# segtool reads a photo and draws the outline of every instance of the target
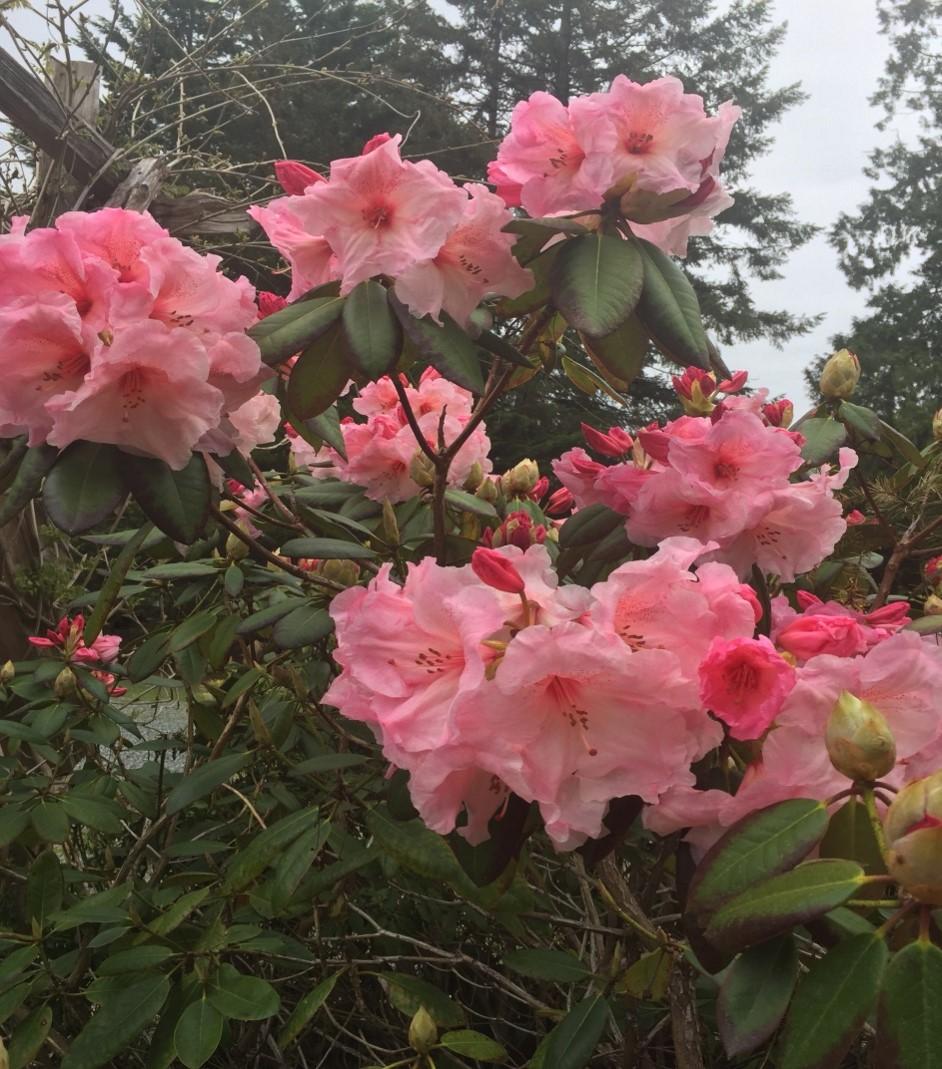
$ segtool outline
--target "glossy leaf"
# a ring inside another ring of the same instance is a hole
[[[55,462],[59,454],[58,450],[51,446],[42,445],[28,449],[19,464],[15,477],[0,499],[0,527],[4,526],[20,512],[39,492],[44,478]]]
[[[186,619],[171,632],[168,648],[171,652],[178,652],[190,645],[213,628],[217,622],[218,616],[217,610],[205,610]]]
[[[561,548],[579,547],[597,542],[619,527],[624,526],[624,517],[604,505],[594,504],[580,509],[563,524],[559,532],[559,544]]]
[[[553,265],[561,247],[556,245],[523,262],[533,275],[534,283],[531,289],[515,298],[504,298],[497,304],[496,311],[499,316],[521,316],[526,315],[546,305],[550,298],[550,279]]]
[[[641,372],[650,346],[649,334],[636,315],[632,315],[615,331],[604,337],[581,336],[585,350],[604,376],[617,390],[624,392]]]
[[[857,861],[867,874],[877,874],[886,872],[881,850],[864,804],[852,797],[831,816],[828,829],[820,844],[820,856],[827,858],[843,858]]]
[[[872,935],[859,935],[845,940],[815,963],[799,985],[784,1026],[779,1051],[778,1069],[832,1069],[840,1065],[877,999],[888,955],[885,941]]]
[[[439,1028],[460,1027],[466,1023],[466,1015],[461,1006],[436,986],[420,978],[407,973],[384,972],[377,975],[383,982],[389,1001],[399,1010],[411,1018],[423,1006],[432,1017]]]
[[[350,378],[350,359],[341,325],[336,323],[329,331],[306,347],[291,370],[286,393],[287,404],[291,414],[305,421],[321,415],[334,404]]]
[[[310,537],[288,539],[281,547],[281,551],[284,556],[295,558],[368,560],[376,559],[377,555],[375,551],[360,544],[339,539]]]
[[[126,490],[121,475],[121,461],[124,455],[113,446],[87,442],[76,442],[62,453],[46,477],[42,497],[43,505],[52,522],[68,534],[80,533],[98,524],[110,515],[126,496]]]
[[[257,977],[241,974],[231,965],[223,964],[207,990],[207,996],[212,1006],[225,1018],[247,1021],[267,1019],[277,1013],[280,1006],[280,998],[277,991],[266,981]]]
[[[277,1045],[283,1051],[298,1038],[313,1018],[321,1006],[325,1004],[341,975],[339,971],[322,981],[299,1000],[278,1036]]]
[[[500,1064],[507,1060],[508,1054],[503,1046],[484,1034],[471,1030],[454,1030],[446,1033],[439,1038],[439,1045],[443,1048],[461,1056],[480,1062]]]
[[[211,488],[205,457],[200,453],[194,453],[185,467],[176,472],[161,460],[122,453],[120,462],[121,472],[127,487],[144,513],[158,528],[175,541],[186,544],[192,544],[204,530],[209,514],[211,499]]]
[[[593,336],[609,335],[625,322],[638,305],[645,270],[637,244],[615,237],[594,233],[571,239],[563,245],[553,265],[551,276],[551,290],[554,304],[575,329]]]
[[[600,995],[592,995],[576,1005],[554,1028],[547,1039],[542,1062],[546,1069],[583,1069],[590,1061],[604,1033],[610,1013],[609,1003]]]
[[[708,912],[756,883],[789,869],[806,857],[822,838],[828,826],[828,811],[822,802],[809,799],[792,799],[760,809],[733,825],[707,853],[698,867],[688,895],[687,908],[698,913]]]
[[[249,329],[248,334],[258,345],[265,363],[276,364],[303,350],[333,325],[343,312],[344,299],[337,296],[326,296],[318,299],[296,302],[277,312],[260,320]]]
[[[42,931],[47,925],[49,916],[61,908],[64,895],[64,878],[61,863],[53,850],[49,849],[40,854],[31,865],[26,885],[25,900],[27,918],[36,922]]]
[[[798,428],[806,440],[801,449],[802,459],[807,463],[814,465],[820,464],[836,456],[839,449],[847,441],[847,430],[843,423],[830,417],[824,418],[815,417],[803,421]]]
[[[576,957],[571,953],[559,950],[536,948],[527,948],[510,952],[504,956],[504,963],[507,968],[517,973],[534,979],[565,983],[585,980],[592,972]]]
[[[306,603],[277,621],[273,627],[272,636],[275,645],[280,649],[295,649],[317,642],[329,635],[333,629],[333,621],[327,609],[311,603]]]
[[[753,1052],[770,1039],[784,1017],[798,977],[798,952],[793,936],[788,935],[758,945],[747,950],[736,959],[725,974],[717,1003],[717,1019],[719,1031],[727,1057],[734,1059]]]
[[[167,795],[166,812],[171,815],[180,811],[189,805],[208,794],[217,787],[226,782],[248,765],[252,755],[248,753],[230,753],[222,756],[199,767],[179,781]]]
[[[147,523],[136,531],[121,550],[100,590],[94,603],[94,608],[86,622],[83,637],[86,644],[91,645],[101,632],[103,625],[111,610],[119,599],[121,587],[138,551],[147,537],[153,530],[153,524]]]
[[[896,953],[885,972],[879,1002],[876,1063],[883,1069],[935,1069],[942,1064],[942,950],[930,942],[921,940],[911,943]]]
[[[61,1069],[99,1069],[125,1050],[128,1044],[150,1024],[165,1002],[170,988],[170,981],[161,974],[150,974],[115,988],[112,996],[100,1006],[71,1045],[61,1062]]]
[[[8,1051],[9,1069],[27,1069],[34,1064],[50,1031],[53,1021],[53,1010],[47,1003],[38,1007],[21,1022],[17,1024],[10,1041]],[[60,1064],[66,1067],[66,1061]]]
[[[682,366],[693,365],[709,370],[709,343],[702,324],[699,302],[691,283],[677,263],[647,241],[640,241],[639,245],[642,251],[644,270],[643,288],[638,305],[638,317],[661,353]]]
[[[406,336],[421,356],[445,378],[474,393],[483,393],[484,385],[477,348],[468,336],[444,311],[441,315],[441,327],[427,316],[420,319],[412,316],[407,307],[391,294],[389,300]]]
[[[206,1063],[216,1050],[222,1037],[223,1017],[205,996],[190,1004],[182,1013],[174,1031],[174,1042],[177,1058],[189,1069],[198,1069]]]
[[[881,422],[877,414],[867,407],[854,404],[848,401],[843,401],[838,410],[838,417],[866,439],[873,441],[878,440],[882,435]]]
[[[862,868],[854,862],[843,860],[818,860],[805,863],[792,871],[783,873],[760,883],[727,902],[717,910],[706,929],[706,938],[722,949],[739,950],[804,923],[841,905],[858,891],[864,877]]]
[[[370,380],[374,380],[389,372],[396,365],[401,345],[401,329],[389,306],[386,288],[374,280],[367,280],[358,284],[347,297],[342,314],[342,323],[348,349],[355,367]]]

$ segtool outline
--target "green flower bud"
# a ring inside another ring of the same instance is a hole
[[[935,593],[931,593],[925,600],[923,607],[925,615],[937,615],[942,614],[942,597]]]
[[[484,470],[480,462],[475,461],[471,467],[467,477],[463,485],[464,490],[471,493],[475,492],[484,480],[485,474]]]
[[[821,395],[827,399],[847,399],[852,395],[860,378],[861,370],[857,356],[849,350],[843,349],[833,354],[825,364],[820,377],[819,387]]]
[[[492,504],[498,500],[500,492],[497,482],[489,478],[485,477],[475,491],[475,495],[480,499]]]
[[[15,678],[16,672],[14,664],[11,660],[7,660],[0,668],[0,684],[4,684],[10,682]]]
[[[920,901],[934,905],[942,905],[942,771],[910,784],[899,792],[888,809],[885,820],[885,829],[888,845],[888,866],[890,874],[907,892]]]
[[[420,1006],[411,1020],[408,1033],[408,1040],[413,1049],[420,1054],[427,1054],[438,1040],[438,1030],[435,1022],[424,1006]]]
[[[525,459],[503,474],[500,479],[501,487],[506,497],[523,497],[533,489],[539,479],[539,469],[537,463],[531,459]]]
[[[61,699],[72,697],[77,693],[77,683],[75,675],[71,668],[66,666],[59,672],[54,681],[53,688],[55,695]]]
[[[234,534],[230,533],[227,538],[225,544],[225,551],[227,558],[231,561],[239,561],[245,559],[249,554],[249,548],[244,541]]]
[[[844,775],[853,780],[872,782],[888,774],[896,764],[896,747],[893,735],[885,719],[878,709],[844,690],[839,697],[828,719],[826,727],[826,746],[832,765]]]
[[[311,571],[345,587],[353,586],[360,580],[360,567],[354,560],[324,559],[317,562]]]
[[[409,466],[409,476],[419,487],[430,488],[434,485],[435,477],[435,468],[431,460],[422,450],[418,449],[413,456]]]

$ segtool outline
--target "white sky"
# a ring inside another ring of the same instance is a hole
[[[865,197],[868,183],[862,172],[868,152],[880,138],[890,139],[895,131],[880,133],[873,127],[880,114],[868,104],[886,57],[886,43],[877,31],[874,0],[775,0],[776,19],[788,22],[788,33],[770,68],[773,86],[800,81],[809,99],[790,111],[774,131],[775,141],[769,153],[755,165],[751,181],[760,191],[792,193],[799,219],[829,227],[842,209],[853,208]],[[786,392],[799,406],[805,395],[801,371],[815,356],[828,352],[830,335],[849,326],[852,316],[863,311],[866,295],[850,290],[838,268],[836,255],[823,233],[788,259],[780,282],[753,283],[761,303],[800,313],[824,313],[822,324],[811,334],[788,342],[781,351],[764,342],[728,346],[723,352],[729,366],[749,368],[752,383],[769,387],[773,395]],[[13,12],[13,22],[38,33],[38,20],[28,12]],[[85,13],[106,10],[105,0],[86,0]],[[431,0],[436,7],[445,7],[443,0]],[[37,11],[44,0],[32,0]]]

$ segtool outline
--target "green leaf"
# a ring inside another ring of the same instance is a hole
[[[878,415],[869,408],[844,401],[838,409],[838,418],[850,426],[865,438],[871,441],[876,441],[882,436],[881,423]]]
[[[272,907],[277,912],[283,910],[288,903],[312,865],[314,860],[326,841],[330,831],[330,822],[322,822],[309,828],[284,851],[277,862],[270,882]]]
[[[157,945],[145,945],[111,954],[96,970],[98,976],[110,976],[133,972],[141,972],[153,969],[175,955],[175,951],[169,947]]]
[[[784,1026],[779,1052],[778,1069],[829,1069],[840,1065],[876,1001],[888,955],[885,941],[872,935],[859,935],[845,940],[815,963],[799,985]]]
[[[107,1064],[115,1057],[126,1052],[128,1045],[150,1024],[165,1002],[170,989],[170,981],[162,975],[152,974],[114,988],[113,993],[91,1018],[73,1042],[60,1064],[60,1069],[96,1069]]]
[[[173,815],[207,794],[230,779],[249,764],[252,758],[251,753],[236,753],[222,756],[201,766],[178,782],[169,793],[166,800],[166,811],[168,815]]]
[[[864,878],[863,869],[854,862],[843,860],[815,860],[761,882],[721,906],[708,925],[705,933],[708,940],[724,950],[738,950],[807,922],[841,905],[858,891]]]
[[[639,241],[644,264],[644,284],[638,307],[638,317],[654,343],[664,356],[682,366],[693,365],[706,369],[710,369],[708,340],[702,324],[698,299],[691,283],[680,267],[671,259],[649,242]]]
[[[503,337],[489,330],[483,330],[476,340],[478,345],[490,353],[503,359],[514,366],[530,370],[533,366],[528,357],[518,351],[515,346]]]
[[[306,348],[291,369],[286,392],[286,401],[292,415],[306,421],[323,413],[333,405],[350,379],[349,355],[346,348],[345,338],[340,324],[335,324],[329,331]]]
[[[508,1054],[503,1046],[484,1034],[471,1030],[462,1029],[448,1032],[442,1035],[439,1040],[440,1046],[459,1055],[481,1062],[494,1063],[502,1063],[507,1060]]]
[[[641,372],[650,344],[649,334],[636,315],[632,315],[613,332],[603,337],[594,337],[583,334],[581,339],[586,352],[602,373],[617,390],[624,392]]]
[[[224,574],[223,583],[224,590],[228,598],[237,598],[244,588],[245,578],[245,574],[238,564],[234,563],[229,565]]]
[[[183,1011],[174,1031],[174,1045],[178,1059],[189,1069],[198,1069],[207,1062],[217,1048],[222,1036],[223,1018],[205,996],[192,1003]]]
[[[265,363],[276,364],[306,348],[333,325],[343,312],[344,299],[337,296],[329,296],[317,299],[297,302],[259,321],[249,329],[248,334],[258,345]]]
[[[43,800],[29,813],[33,827],[40,838],[47,842],[58,843],[67,840],[70,825],[67,813],[59,801]]]
[[[168,645],[169,651],[173,653],[180,652],[214,627],[217,621],[218,615],[217,610],[204,610],[187,619],[175,628],[171,633]]]
[[[644,277],[644,265],[638,246],[632,241],[593,232],[568,240],[562,247],[554,263],[551,275],[551,290],[554,303],[570,325],[581,332],[598,337],[610,334],[624,323],[638,305]]]
[[[942,615],[936,614],[916,619],[905,625],[904,630],[911,631],[924,635],[937,634],[942,631]]]
[[[66,910],[58,913],[52,918],[56,931],[67,931],[85,923],[108,924],[127,922],[128,913],[124,905],[128,895],[128,885],[124,884],[80,899]]]
[[[889,443],[904,460],[919,469],[923,468],[927,464],[927,459],[910,439],[890,425],[881,420],[880,425],[882,437]]]
[[[375,974],[383,983],[390,1001],[396,1009],[411,1017],[423,1006],[432,1017],[439,1028],[460,1027],[466,1024],[466,1015],[462,1007],[434,985],[410,974],[403,973],[385,972]]]
[[[579,547],[595,543],[610,534],[618,528],[624,526],[624,517],[603,504],[594,504],[580,509],[563,524],[559,532],[559,544],[561,548]]]
[[[118,600],[125,577],[144,541],[153,529],[152,523],[147,523],[134,533],[130,539],[126,542],[112,566],[108,577],[102,586],[94,603],[94,608],[86,622],[83,637],[86,645],[91,645],[101,632],[104,623],[108,615]]]
[[[271,637],[278,649],[295,649],[320,641],[333,631],[333,621],[327,609],[311,603],[306,603],[280,619],[274,626]]]
[[[772,1036],[785,1014],[797,980],[799,963],[796,944],[792,936],[788,935],[758,945],[747,950],[735,960],[725,974],[717,1002],[717,1018],[720,1036],[728,1058],[734,1059],[753,1052]]]
[[[147,923],[148,930],[153,934],[159,936],[164,936],[175,930],[181,924],[199,907],[209,894],[209,887],[205,887],[183,894],[166,910],[161,914]]]
[[[266,1019],[276,1014],[280,1007],[280,998],[273,986],[263,979],[241,974],[232,965],[224,964],[219,969],[215,979],[206,992],[213,1007],[225,1018],[247,1021]]]
[[[7,846],[17,838],[26,828],[30,823],[29,812],[16,808],[7,802],[0,811],[0,846]]]
[[[121,806],[111,800],[72,792],[62,796],[61,803],[69,817],[81,824],[107,834],[122,834],[124,830],[121,819],[123,814]]]
[[[659,948],[641,955],[626,971],[614,989],[619,993],[625,993],[639,1000],[658,1002],[664,1001],[667,994],[673,963],[671,958],[664,950]]]
[[[811,465],[820,464],[835,456],[840,447],[844,445],[847,439],[847,430],[843,423],[830,417],[824,418],[815,417],[803,421],[798,429],[806,440],[801,449],[802,460]]]
[[[392,820],[384,806],[379,806],[370,811],[366,816],[367,828],[382,851],[421,876],[450,884],[466,897],[474,897],[475,887],[463,870],[443,838],[430,830],[420,820],[402,821]]]
[[[569,983],[583,980],[592,975],[590,970],[574,955],[568,952],[550,949],[534,949],[527,948],[513,951],[505,955],[504,963],[508,969],[533,979],[564,983]]]
[[[521,316],[526,315],[546,305],[550,298],[550,281],[553,265],[562,245],[555,245],[531,259],[525,259],[526,266],[533,274],[534,283],[531,289],[515,298],[505,298],[499,301],[495,309],[497,315],[504,317]],[[515,256],[519,243],[514,248]]]
[[[356,368],[372,381],[388,373],[397,362],[401,345],[401,329],[389,306],[386,288],[374,280],[366,280],[355,287],[348,296],[342,314],[342,322],[348,348]]]
[[[446,312],[441,313],[442,326],[437,325],[429,316],[418,319],[391,293],[390,304],[402,327],[405,335],[423,358],[447,379],[477,394],[483,393],[484,383],[476,346],[468,336]]]
[[[35,1060],[48,1036],[53,1020],[53,1009],[47,1005],[42,1005],[31,1013],[15,1030],[9,1045],[8,1054],[10,1069],[24,1069],[35,1064]],[[69,1069],[64,1059],[60,1064],[65,1069]]]
[[[561,362],[562,369],[573,383],[583,392],[591,396],[599,390],[617,403],[624,404],[624,399],[606,379],[591,369],[563,354]]]
[[[192,544],[202,532],[208,519],[211,500],[211,488],[205,457],[195,452],[182,470],[174,470],[161,460],[122,452],[120,462],[125,484],[144,513],[157,527],[176,542]]]
[[[474,495],[465,491],[452,488],[445,490],[445,500],[451,506],[461,511],[468,512],[486,519],[498,519],[498,514],[493,505]]]
[[[246,848],[230,860],[221,889],[222,893],[229,894],[241,890],[254,880],[272,861],[312,823],[319,819],[317,806],[304,809],[286,816],[257,835]]]
[[[793,799],[760,809],[733,825],[719,841],[707,852],[697,869],[689,891],[687,909],[697,913],[708,912],[760,881],[791,868],[805,857],[823,837],[828,825],[827,809],[822,802],[809,799]]]
[[[306,420],[301,419],[294,413],[286,413],[290,417],[288,421],[303,439],[315,448],[319,448],[325,442],[338,452],[346,460],[345,443],[340,426],[339,415],[335,405],[331,405],[324,413]]]
[[[15,478],[0,500],[0,527],[4,526],[18,514],[39,492],[44,478],[55,462],[59,454],[58,450],[48,445],[42,445],[28,449],[19,465]]]
[[[250,634],[270,626],[289,613],[304,604],[304,599],[297,597],[286,597],[242,619],[235,632],[240,635]]]
[[[326,978],[299,1000],[278,1036],[277,1043],[280,1050],[284,1051],[289,1045],[295,1041],[314,1016],[319,1008],[326,1003],[338,980],[342,974],[338,972]]]
[[[610,1007],[605,998],[598,994],[590,996],[575,1006],[554,1028],[547,1038],[543,1062],[545,1069],[581,1069],[589,1063],[604,1033],[610,1015]]]
[[[129,679],[133,682],[139,682],[151,675],[167,655],[167,648],[170,637],[165,633],[155,633],[147,638],[135,652],[127,663],[126,668]]]
[[[64,451],[56,461],[45,480],[42,497],[43,505],[49,517],[57,527],[69,534],[80,533],[98,524],[112,513],[125,497],[126,492],[121,475],[121,462],[124,456],[114,446],[88,442],[77,442]]]
[[[367,758],[359,754],[347,753],[331,753],[320,755],[304,760],[291,769],[291,775],[303,775],[345,769],[359,766],[365,763]]]
[[[141,573],[142,578],[159,580],[170,579],[194,579],[219,576],[219,571],[215,566],[197,561],[181,561],[155,565]]]
[[[934,1069],[942,1065],[942,951],[930,942],[921,940],[910,944],[895,954],[885,973],[879,1002],[876,1064],[882,1069]]]
[[[302,537],[287,540],[281,547],[281,552],[284,556],[295,558],[370,560],[376,558],[377,554],[370,548],[356,543],[332,538]]]
[[[867,874],[878,874],[887,872],[881,850],[864,803],[851,797],[830,819],[828,829],[820,844],[820,856],[826,858],[844,858],[858,862]]]
[[[46,928],[49,915],[61,909],[64,892],[64,878],[62,868],[58,858],[54,851],[50,849],[40,854],[31,865],[26,886],[25,901],[27,918],[36,921],[42,931]]]

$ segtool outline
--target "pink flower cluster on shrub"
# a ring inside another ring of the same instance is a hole
[[[512,217],[500,198],[478,183],[460,187],[428,160],[413,162],[400,158],[400,136],[381,135],[368,143],[361,156],[333,161],[328,181],[309,171],[310,185],[292,172],[288,187],[290,195],[248,210],[292,268],[291,300],[330,280],[341,279],[341,294],[349,293],[359,282],[381,274],[393,279],[396,296],[417,316],[431,315],[437,322],[443,310],[464,327],[472,311],[486,295],[518,296],[532,287],[532,275],[517,264],[510,251],[517,237],[501,230]]]
[[[386,376],[362,388],[352,403],[356,412],[365,418],[365,423],[348,418],[340,424],[347,458],[328,446],[316,451],[298,436],[291,437],[291,447],[296,463],[311,466],[310,474],[317,476],[334,476],[363,487],[367,496],[378,502],[388,498],[393,504],[404,501],[421,491],[413,476],[413,460],[423,457],[391,379]],[[473,398],[469,392],[443,378],[433,368],[427,368],[415,388],[403,376],[401,382],[418,424],[429,445],[437,448],[439,430],[447,446],[463,431],[471,415]],[[449,486],[462,486],[477,464],[481,473],[489,472],[492,466],[488,456],[490,444],[483,424],[479,424],[459,450],[449,470]]]
[[[89,213],[71,212],[58,217],[54,227],[25,231],[26,219],[17,220],[12,232],[0,238],[0,372],[4,385],[0,398],[0,436],[28,435],[31,446],[45,442],[62,448],[77,440],[116,444],[160,459],[174,468],[184,467],[194,447],[229,452],[238,433],[226,418],[257,393],[263,370],[257,346],[244,332],[256,317],[253,288],[243,277],[234,282],[218,272],[219,257],[201,255],[173,238],[148,215],[116,208]]]
[[[489,177],[508,205],[521,206],[534,217],[599,209],[606,199],[617,198],[630,221],[647,207],[641,194],[673,196],[671,207],[676,216],[649,222],[631,222],[632,231],[670,253],[685,256],[688,237],[710,233],[713,217],[733,203],[717,177],[731,131],[742,111],[730,102],[722,104],[715,116],[707,116],[701,97],[684,93],[680,80],[668,76],[640,85],[619,74],[607,92],[573,98],[567,107],[549,93],[537,92],[514,107],[510,129],[489,169]]]

